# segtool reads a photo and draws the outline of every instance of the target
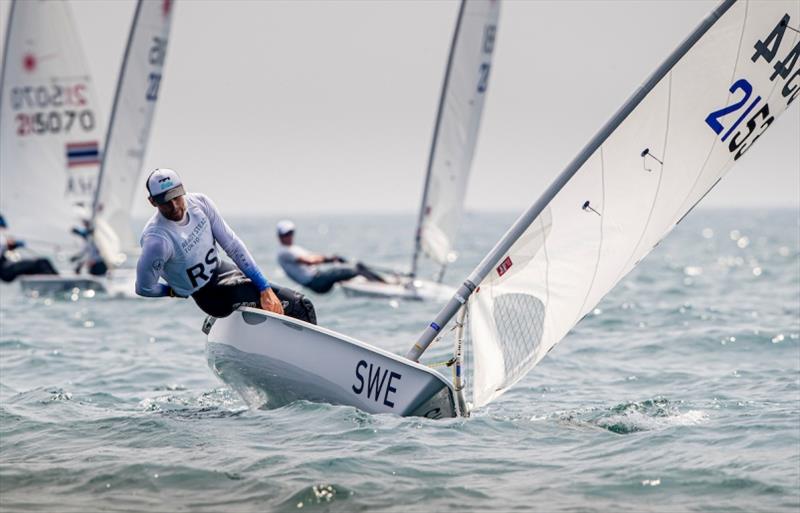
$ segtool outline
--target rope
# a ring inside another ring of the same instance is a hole
[[[456,321],[455,323],[454,321],[454,326],[449,330],[435,338],[431,343],[432,346],[435,343],[440,341],[444,336],[463,326],[463,324]],[[415,346],[419,347],[416,343]]]
[[[457,362],[455,357],[454,357],[447,361],[445,361],[432,363],[426,365],[430,368],[445,367],[443,366],[450,367]]]
[[[456,363],[456,358],[455,356],[450,359],[446,361],[436,362],[429,364],[425,364],[430,368],[445,367],[450,367]],[[432,345],[441,340],[443,337],[457,329],[463,327],[463,323],[457,322],[459,321],[454,321],[453,326],[446,332],[442,334],[435,338],[431,344]]]

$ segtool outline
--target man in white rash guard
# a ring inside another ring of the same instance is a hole
[[[148,297],[192,297],[203,311],[215,317],[227,316],[240,306],[250,306],[316,323],[316,317],[313,304],[301,294],[289,289],[270,284],[259,269],[246,247],[222,218],[215,206],[207,196],[197,193],[186,193],[180,178],[174,170],[156,168],[145,181],[150,203],[158,209],[145,226],[141,238],[142,253],[137,264],[136,293]],[[217,241],[236,265],[223,261],[216,248]],[[159,282],[161,277],[166,283]]]
[[[346,260],[342,257],[337,255],[325,255],[313,253],[295,244],[294,240],[295,226],[291,220],[281,220],[276,226],[278,238],[281,244],[277,256],[279,264],[290,278],[299,284],[309,288],[315,292],[323,294],[329,292],[336,283],[352,279],[357,276],[364,276],[368,281],[386,282],[381,276],[360,262],[356,262],[355,265],[332,265],[324,268],[319,264],[345,264]]]

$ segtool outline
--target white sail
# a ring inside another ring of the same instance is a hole
[[[461,222],[464,198],[479,130],[489,77],[500,9],[500,0],[465,0],[460,9],[441,97],[429,160],[418,230],[419,243],[417,252],[421,249],[432,259],[443,266],[454,259],[453,245]]]
[[[13,231],[33,246],[44,243],[65,249],[80,246],[80,240],[69,232],[89,215],[101,154],[101,132],[95,91],[68,4],[60,1],[14,1],[11,5],[6,33],[2,72],[0,79],[0,211]]]
[[[732,1],[724,2],[655,73],[564,172],[533,209],[534,219],[507,252],[501,252],[469,301],[470,330],[473,347],[473,406],[484,405],[504,392],[534,366],[695,206],[800,93],[800,34],[791,28],[800,28],[800,2],[794,0],[764,2]]]
[[[132,230],[130,213],[136,192],[144,195],[144,188],[139,179],[153,118],[164,66],[173,8],[171,0],[138,0],[127,46],[120,73],[106,140],[106,146],[94,206],[94,237],[99,250],[107,262],[118,264],[129,254],[136,252],[138,245]]]

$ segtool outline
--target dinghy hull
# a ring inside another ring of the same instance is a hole
[[[337,333],[293,319],[250,308],[242,308],[226,318],[218,319],[209,318],[204,329],[208,334],[207,353],[209,367],[224,382],[236,390],[251,407],[277,408],[299,400],[353,406],[370,413],[392,413],[402,416],[421,416],[431,418],[457,417],[453,388],[440,374],[424,366]]]
[[[75,276],[73,277],[66,277],[58,275],[26,275],[18,278],[21,290],[28,295],[37,296],[52,296],[70,293],[74,291],[84,292],[89,291],[104,293],[106,290],[102,280],[99,278],[86,276],[86,277]]]
[[[26,294],[33,296],[57,296],[78,293],[86,296],[87,292],[106,295],[115,298],[141,298],[135,292],[135,271],[127,269],[118,269],[106,276],[72,275],[26,275],[18,278],[21,290]]]
[[[339,283],[346,296],[396,299],[422,301],[428,300],[445,301],[451,297],[456,290],[451,287],[430,281],[420,280],[414,280],[413,284],[407,277],[387,283],[366,280],[361,277]]]

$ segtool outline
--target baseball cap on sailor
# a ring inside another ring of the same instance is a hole
[[[278,236],[283,236],[288,234],[294,232],[295,228],[294,223],[290,220],[280,220],[276,226]]]
[[[151,198],[158,204],[164,204],[177,197],[185,194],[185,190],[182,184],[182,180],[176,172],[170,169],[156,169],[151,173],[146,182],[146,187]]]

